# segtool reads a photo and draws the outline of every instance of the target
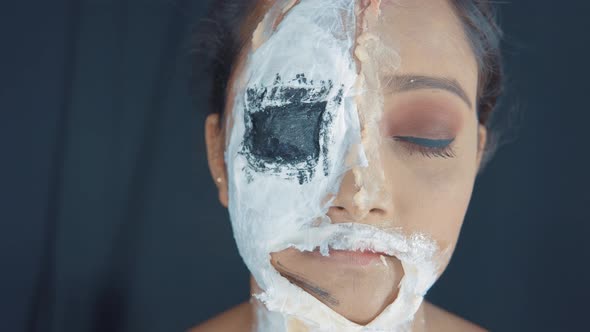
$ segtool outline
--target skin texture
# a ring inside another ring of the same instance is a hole
[[[471,195],[486,139],[486,128],[478,124],[476,111],[477,65],[459,21],[448,2],[444,0],[385,1],[382,7],[382,20],[373,27],[382,39],[385,46],[397,49],[402,60],[397,72],[382,72],[379,78],[383,91],[383,113],[376,133],[380,140],[372,168],[362,171],[365,178],[379,178],[379,191],[363,196],[362,205],[358,198],[359,178],[353,169],[347,173],[328,213],[333,223],[353,222],[369,224],[381,228],[398,228],[408,233],[417,232],[428,234],[450,253],[454,250]],[[362,324],[368,323],[396,298],[398,285],[404,273],[398,258],[387,256],[363,265],[316,257],[293,249],[271,254],[273,266],[285,277],[317,298],[335,311],[352,321]],[[218,187],[220,203],[228,207],[227,176],[223,157],[226,135],[231,128],[220,122],[219,115],[213,114],[207,118],[205,127],[209,164],[212,176]],[[477,331],[481,329],[425,302],[416,316],[415,331]],[[206,323],[192,331],[249,331],[252,327],[252,304],[246,303]],[[421,139],[451,142],[449,149],[437,150],[423,147]],[[242,53],[230,80],[230,92],[235,79],[243,69],[244,57]],[[250,35],[259,19],[250,18],[244,27],[244,35]],[[253,15],[259,17],[268,9],[268,4],[263,1]],[[234,100],[229,96],[225,113],[230,115]],[[448,264],[447,260],[441,264],[441,273]]]

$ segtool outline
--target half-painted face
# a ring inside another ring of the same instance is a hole
[[[281,0],[267,6],[233,74],[228,95],[225,160],[227,166],[230,217],[240,253],[262,291],[258,297],[279,324],[287,324],[292,317],[318,330],[359,331],[365,326],[383,330],[392,330],[410,323],[426,292],[446,266],[454,248],[470,197],[486,132],[479,126],[474,108],[477,86],[477,65],[461,25],[450,4],[443,0],[405,1],[301,0]]]

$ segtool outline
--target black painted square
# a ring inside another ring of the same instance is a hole
[[[251,154],[268,162],[295,164],[313,160],[317,162],[320,152],[320,133],[322,116],[326,108],[327,102],[302,103],[300,100],[281,106],[270,106],[250,115],[252,128],[247,143]]]
[[[290,176],[297,177],[300,183],[307,182],[313,175],[321,154],[326,156],[326,150],[322,151],[322,142],[327,143],[327,127],[331,122],[332,116],[326,112],[329,102],[328,97],[332,88],[332,81],[313,82],[307,80],[304,74],[298,74],[295,79],[284,84],[278,74],[274,83],[268,87],[252,87],[247,89],[246,94],[247,111],[245,113],[245,121],[246,131],[244,139],[242,152],[246,157],[252,169],[257,172],[270,172],[286,174]],[[338,104],[341,100],[341,90],[338,95],[332,102]]]

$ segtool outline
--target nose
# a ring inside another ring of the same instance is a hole
[[[393,221],[394,207],[390,186],[386,186],[386,177],[382,162],[383,144],[381,126],[382,109],[379,104],[380,96],[375,92],[367,90],[368,95],[356,100],[360,126],[360,142],[356,145],[351,146],[348,152],[347,160],[355,160],[360,147],[366,161],[361,163],[351,163],[352,167],[344,176],[339,189],[328,211],[328,215],[333,223],[352,222],[383,226],[389,224]],[[371,86],[377,84],[372,81],[371,66],[369,66],[369,72],[364,74],[365,80],[368,76],[366,83]]]
[[[327,214],[333,223],[348,223],[352,222],[368,224],[375,226],[384,225],[388,220],[390,223],[393,215],[393,204],[391,200],[391,194],[383,187],[384,179],[383,171],[374,165],[350,170],[344,175],[338,192],[335,197],[329,209]]]

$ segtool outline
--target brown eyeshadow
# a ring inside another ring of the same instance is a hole
[[[420,98],[407,96],[396,96],[396,101],[389,103],[382,119],[382,125],[383,135],[388,137],[397,136],[410,136],[437,139],[448,139],[456,137],[461,128],[463,119],[461,112],[458,108],[457,103],[449,100],[440,96]]]

